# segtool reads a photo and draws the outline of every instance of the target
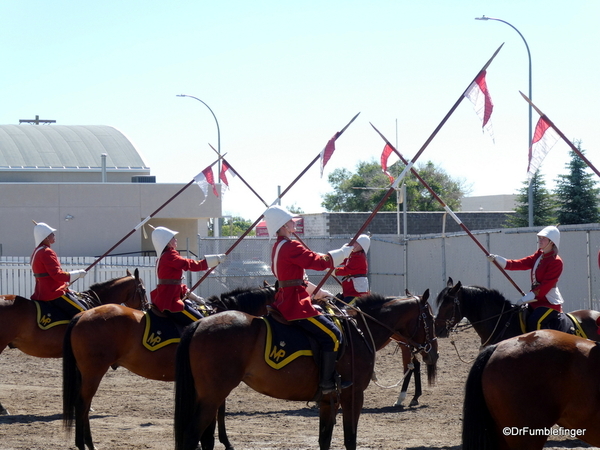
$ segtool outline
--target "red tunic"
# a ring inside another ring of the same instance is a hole
[[[369,293],[367,292],[358,292],[355,287],[353,275],[362,275],[366,277],[368,270],[367,258],[365,252],[362,250],[357,252],[352,252],[349,257],[345,259],[341,267],[337,268],[335,271],[335,275],[345,277],[349,277],[342,281],[342,289],[344,297],[355,297]]]
[[[327,255],[322,255],[311,251],[299,242],[291,240],[285,237],[279,236],[272,250],[272,271],[279,281],[300,280],[304,279],[306,269],[323,271],[332,268],[331,258]],[[276,294],[273,306],[288,320],[303,319],[316,316],[320,313],[313,307],[310,296],[303,285],[280,288]],[[279,246],[277,261],[275,266],[275,254]],[[281,241],[285,242],[279,247]]]
[[[31,265],[34,275],[43,275],[35,277],[35,290],[30,299],[42,301],[50,301],[59,298],[67,292],[70,279],[69,273],[62,270],[60,263],[56,254],[51,248],[45,245],[40,245],[34,251],[31,258]]]
[[[184,305],[181,299],[188,291],[187,286],[181,282],[184,271],[190,271],[194,272],[207,270],[208,266],[205,259],[199,261],[183,258],[174,248],[170,247],[165,249],[157,262],[157,276],[159,280],[156,288],[151,293],[151,299],[153,304],[161,311],[168,310],[174,312],[183,311]],[[161,280],[167,280],[175,284],[161,284]]]
[[[556,287],[559,278],[563,269],[563,262],[556,252],[552,251],[545,254],[541,250],[537,250],[533,255],[517,260],[507,260],[506,270],[532,270],[531,278],[532,282],[536,281],[537,285],[533,286],[532,291],[535,295],[537,301],[529,304],[534,309],[541,306],[554,309],[562,313],[562,306],[552,304],[547,300],[546,295],[551,289]],[[540,257],[542,258],[536,269],[534,278],[533,270],[536,260]]]

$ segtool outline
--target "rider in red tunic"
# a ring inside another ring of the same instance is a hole
[[[174,236],[178,233],[165,227],[156,227],[152,234],[152,239],[157,255],[160,255],[156,263],[156,268],[158,281],[157,286],[151,293],[151,301],[158,309],[171,317],[176,321],[185,326],[203,317],[201,313],[188,302],[187,298],[197,301],[201,301],[200,297],[196,296],[182,281],[183,271],[190,271],[194,272],[207,270],[223,262],[225,258],[225,254],[213,255],[206,255],[204,259],[198,261],[191,259],[183,258],[177,251],[177,240]]]
[[[353,250],[349,257],[345,259],[340,267],[336,268],[335,275],[342,277],[342,289],[343,301],[348,304],[352,304],[356,298],[365,295],[369,293],[369,282],[367,277],[368,271],[368,264],[366,255],[369,249],[370,243],[370,237],[364,234],[359,236],[353,245]]]
[[[533,255],[517,260],[509,260],[496,255],[489,255],[488,260],[494,261],[507,270],[531,270],[531,280],[532,284],[531,291],[519,300],[516,304],[527,304],[532,311],[527,321],[527,331],[547,328],[556,329],[561,331],[570,332],[570,325],[562,310],[563,298],[557,286],[558,281],[563,269],[563,262],[558,253],[560,242],[560,233],[557,227],[549,226],[538,232],[538,249]]]
[[[342,334],[329,318],[319,313],[312,304],[311,297],[316,286],[309,284],[304,269],[323,271],[332,268],[350,254],[352,247],[345,246],[340,249],[331,251],[326,255],[313,252],[308,249],[301,243],[291,239],[292,233],[296,230],[292,215],[287,211],[277,206],[271,206],[264,214],[269,235],[278,235],[272,250],[272,270],[278,281],[278,290],[272,307],[279,311],[287,321],[292,321],[309,333],[318,341],[321,347],[320,381],[319,386],[322,394],[327,394],[336,390],[336,375],[335,366]],[[342,383],[340,387],[345,389],[352,383]],[[322,294],[320,290],[314,297],[318,298]]]
[[[34,238],[36,247],[31,257],[30,262],[35,279],[35,288],[31,298],[33,300],[51,302],[72,317],[76,314],[87,309],[73,294],[68,288],[69,284],[80,278],[84,277],[88,273],[84,270],[79,270],[67,272],[62,269],[57,255],[51,247],[56,241],[54,232],[57,231],[41,221],[34,226]]]

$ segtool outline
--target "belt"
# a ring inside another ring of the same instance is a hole
[[[40,278],[49,276],[49,274],[47,273],[34,273],[34,277],[36,278]]]
[[[347,281],[347,280],[352,278],[367,277],[367,274],[356,274],[352,275],[343,276],[342,281]]]
[[[158,279],[158,285],[178,285],[182,284],[182,282],[179,278],[179,280],[173,279]]]
[[[290,280],[278,280],[279,288],[282,288],[294,286],[305,286],[307,285],[303,279],[294,279]]]

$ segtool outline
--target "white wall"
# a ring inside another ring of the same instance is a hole
[[[61,256],[80,256],[101,255],[120,240],[186,185],[179,184],[131,183],[65,183],[57,184],[35,183],[0,183],[0,242],[3,256],[29,256],[33,250],[33,220],[47,223],[57,230],[57,242],[53,248]],[[207,218],[221,217],[221,201],[211,193],[205,203],[200,205],[203,195],[200,189],[192,184],[166,206],[154,215],[150,223],[154,226],[171,226],[179,232],[178,240],[182,243],[189,239],[191,249],[197,248],[197,234],[207,235]],[[137,230],[116,249],[114,253],[136,252],[145,249],[151,249],[150,240],[144,241],[141,231]],[[74,217],[67,221],[68,216]]]

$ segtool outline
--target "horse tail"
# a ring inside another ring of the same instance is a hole
[[[492,450],[497,449],[497,440],[494,435],[494,422],[484,397],[482,386],[482,375],[487,363],[497,347],[495,344],[484,349],[477,357],[470,371],[466,382],[463,412],[462,447],[463,450]]]
[[[187,327],[182,334],[176,353],[175,394],[174,429],[175,445],[175,450],[184,450],[186,443],[186,432],[191,425],[195,415],[196,405],[196,391],[193,376],[191,369],[189,354],[190,344],[195,331],[201,321],[197,321]]]
[[[75,419],[75,407],[80,400],[81,382],[81,375],[77,367],[76,361],[72,350],[71,339],[72,330],[79,320],[80,316],[76,316],[70,322],[65,333],[63,344],[63,412],[62,416],[63,420],[63,426],[66,430],[71,428]]]

